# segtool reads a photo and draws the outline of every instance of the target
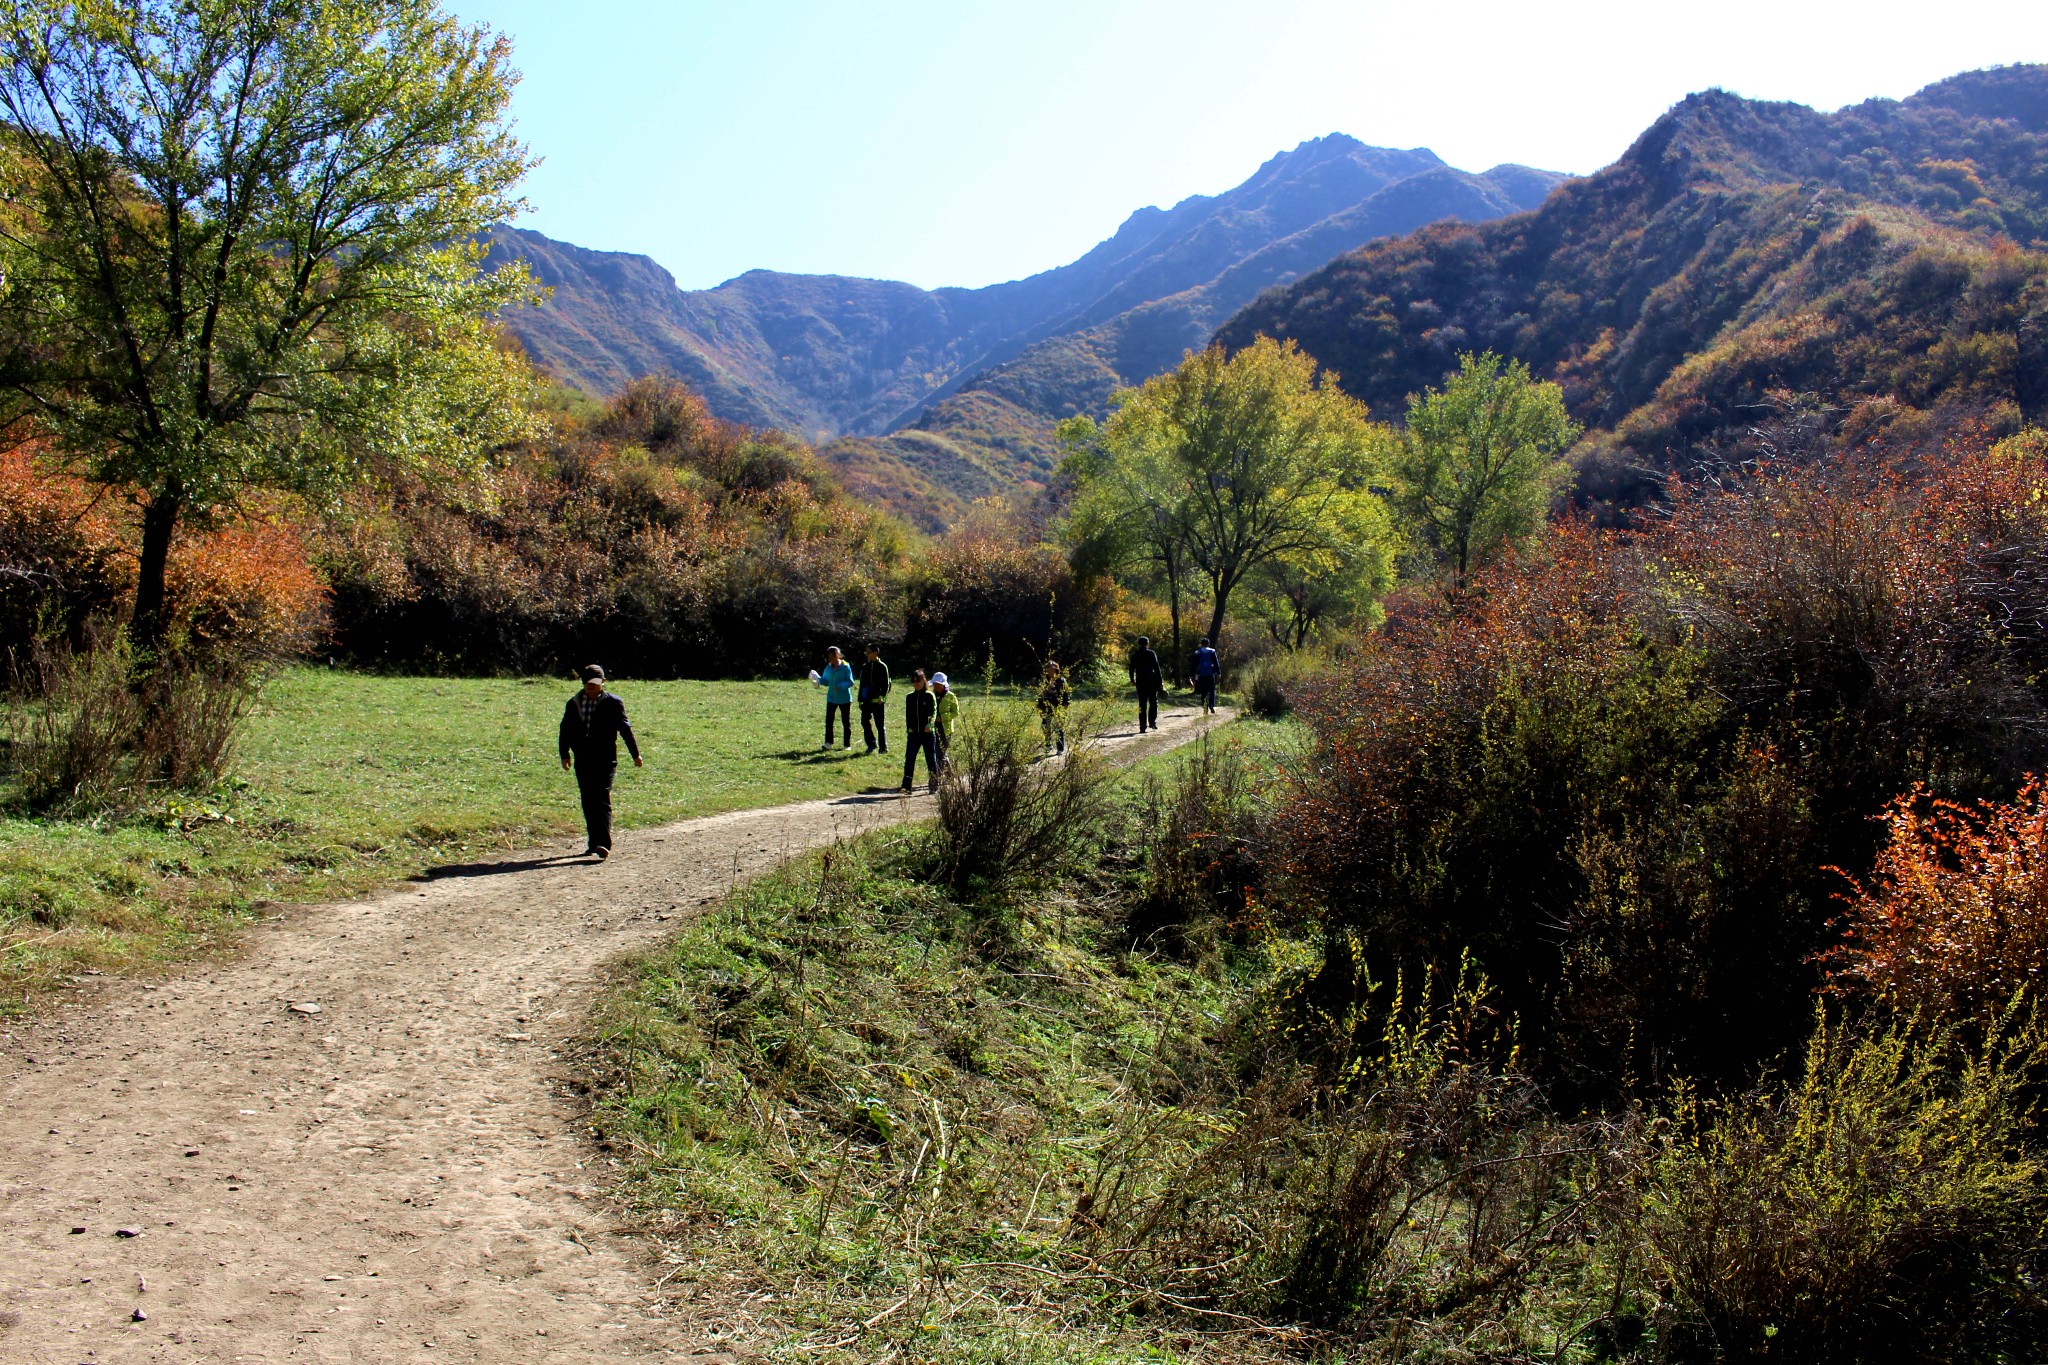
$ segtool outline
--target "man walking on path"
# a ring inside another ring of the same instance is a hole
[[[906,794],[912,791],[916,762],[920,752],[925,758],[929,789],[936,792],[939,767],[934,728],[937,704],[936,699],[929,690],[924,670],[915,670],[912,675],[912,690],[905,696],[905,761],[901,791]]]
[[[889,692],[891,679],[888,667],[880,657],[876,647],[870,643],[865,650],[865,661],[859,673],[859,702],[867,753],[888,752],[886,737],[886,700]]]
[[[559,752],[564,770],[574,767],[588,834],[586,855],[605,860],[611,851],[611,792],[617,765],[617,740],[622,737],[636,767],[644,766],[622,700],[606,691],[603,669],[593,664],[581,670],[583,689],[568,701],[559,730]]]
[[[1203,702],[1205,714],[1214,714],[1218,681],[1220,674],[1220,660],[1208,637],[1203,637],[1191,660],[1191,670],[1195,692]]]
[[[1158,700],[1164,685],[1163,671],[1157,654],[1150,646],[1149,637],[1140,636],[1130,658],[1129,676],[1137,691],[1139,711],[1139,734],[1158,727]]]

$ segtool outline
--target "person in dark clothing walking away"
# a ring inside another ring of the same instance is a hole
[[[859,672],[859,701],[866,751],[871,754],[877,751],[887,754],[886,729],[886,701],[890,688],[891,679],[888,667],[880,657],[876,647],[870,643],[865,649],[865,661]]]
[[[1066,741],[1066,721],[1068,708],[1071,701],[1071,691],[1058,663],[1048,660],[1044,667],[1044,675],[1037,701],[1037,706],[1047,749],[1063,755]]]
[[[912,689],[905,697],[905,760],[901,791],[905,794],[912,792],[916,762],[920,753],[924,754],[929,790],[936,792],[938,784],[939,766],[935,729],[937,699],[929,689],[924,670],[915,670],[912,675]]]
[[[1202,700],[1206,713],[1213,714],[1216,706],[1216,696],[1220,670],[1220,660],[1208,637],[1203,637],[1191,660],[1191,671],[1195,693]]]
[[[1149,637],[1140,636],[1130,658],[1129,676],[1137,691],[1139,714],[1139,733],[1158,729],[1158,700],[1164,685],[1163,670],[1157,654],[1150,646]]]
[[[942,671],[933,673],[930,680],[935,701],[934,735],[939,769],[943,771],[946,765],[948,751],[959,724],[959,700],[952,692],[946,674]]]
[[[636,767],[644,766],[623,702],[606,690],[604,672],[593,664],[581,670],[583,689],[567,702],[559,730],[558,743],[563,769],[574,768],[588,833],[587,855],[604,861],[611,851],[611,794],[617,763],[617,740],[622,737]]]

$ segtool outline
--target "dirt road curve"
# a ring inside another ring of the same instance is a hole
[[[249,933],[245,956],[156,984],[109,983],[39,1020],[0,1029],[0,1361],[56,1365],[122,1361],[519,1362],[718,1358],[719,1345],[658,1311],[644,1252],[618,1229],[604,1189],[608,1169],[581,1135],[557,1050],[575,1037],[606,963],[659,940],[697,906],[806,847],[930,812],[927,798],[858,797],[719,816],[626,835],[608,865],[571,858],[572,845],[455,870],[366,902],[298,909]],[[1178,710],[1142,740],[1127,726],[1104,737],[1121,760],[1196,737],[1200,715]]]

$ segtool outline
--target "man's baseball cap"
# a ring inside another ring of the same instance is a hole
[[[585,682],[594,680],[605,681],[605,674],[601,667],[593,664],[582,668],[580,672],[580,679]]]

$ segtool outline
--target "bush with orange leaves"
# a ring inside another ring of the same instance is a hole
[[[1984,801],[1966,804],[1933,799],[1921,787],[1891,803],[1881,819],[1888,838],[1867,880],[1854,878],[1843,923],[1843,941],[1826,956],[1835,988],[1880,997],[1904,1014],[1921,1014],[1939,1023],[1992,1020],[2022,992],[2036,999],[2048,977],[2048,783],[2031,779],[2011,803]]]
[[[26,682],[26,658],[17,653],[32,641],[77,648],[126,611],[133,588],[135,531],[132,507],[123,499],[71,476],[29,441],[0,453],[0,639],[15,647],[0,658],[0,678]],[[300,530],[281,508],[264,508],[211,528],[189,528],[175,542],[168,577],[172,641],[210,667],[234,660],[243,664],[300,654],[315,643],[322,627],[327,592],[311,565]]]

